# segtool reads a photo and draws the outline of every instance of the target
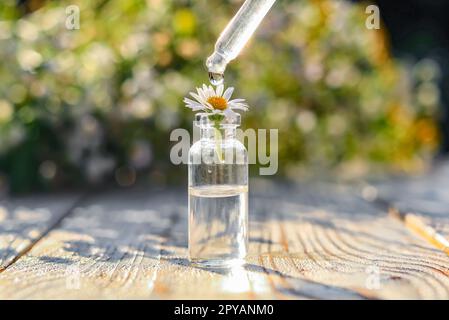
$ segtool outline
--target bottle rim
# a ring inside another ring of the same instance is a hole
[[[222,113],[198,113],[195,115],[195,119],[194,123],[199,127],[203,128],[214,127],[219,123],[220,127],[225,128],[230,128],[240,126],[241,122],[241,116],[239,113],[235,113],[235,117],[234,118],[230,118],[226,117],[223,115],[223,120],[218,120],[217,122],[211,119],[210,120],[211,116],[218,115],[222,115]]]

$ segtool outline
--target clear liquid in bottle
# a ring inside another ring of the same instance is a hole
[[[248,191],[247,185],[218,185],[212,186],[189,187],[189,224],[190,228],[189,239],[189,253],[191,261],[206,267],[223,267],[241,264],[246,254],[247,242]]]

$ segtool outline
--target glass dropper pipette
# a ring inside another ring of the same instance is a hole
[[[224,79],[224,72],[228,63],[237,57],[243,48],[257,28],[276,0],[246,0],[242,6],[225,28],[219,37],[215,45],[215,50],[212,55],[208,57],[206,64],[209,74],[209,78],[212,84],[217,85],[222,83]]]

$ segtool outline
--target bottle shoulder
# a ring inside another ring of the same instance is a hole
[[[214,140],[209,139],[205,140],[199,140],[192,144],[189,151],[193,152],[206,149],[213,149],[217,148],[217,142]],[[246,152],[246,148],[242,142],[237,139],[227,139],[218,143],[219,147],[225,149],[230,148]]]
[[[227,141],[226,143],[222,143],[218,145],[212,142],[208,141],[202,141],[200,140],[193,144],[190,149],[188,158],[190,163],[204,163],[215,161],[210,159],[223,158],[219,161],[225,159],[231,163],[240,163],[245,164],[248,160],[248,153],[246,149],[242,143],[237,140]]]

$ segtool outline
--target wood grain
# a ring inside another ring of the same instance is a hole
[[[449,162],[442,162],[433,167],[431,171],[419,176],[394,179],[377,185],[379,196],[384,206],[388,206],[392,209],[391,213],[402,221],[411,230],[439,249],[449,254]]]
[[[367,298],[426,298],[447,299],[449,295],[449,259],[443,252],[433,247],[407,230],[399,220],[393,219],[385,211],[380,211],[351,193],[324,186],[317,189],[295,188],[289,192],[279,192],[282,196],[271,202],[270,219],[273,223],[266,223],[267,230],[262,234],[271,234],[272,241],[284,245],[274,251],[269,249],[265,263],[274,270],[288,270],[288,274],[295,279],[302,278],[330,286],[344,288]],[[379,284],[375,281],[378,274]],[[265,210],[270,207],[264,204]]]
[[[244,270],[234,270],[230,273],[219,270],[208,271],[190,267],[186,259],[187,229],[186,195],[178,192],[172,193],[125,192],[119,191],[96,197],[78,208],[53,231],[26,255],[0,276],[0,299],[13,298],[78,298],[86,299],[95,298],[134,298],[138,299],[151,298],[252,298],[251,281]]]
[[[47,232],[69,211],[71,207],[80,197],[74,194],[63,194],[59,195],[48,195],[23,197],[4,200],[0,200],[0,272],[6,268],[26,251],[39,239]]]
[[[244,268],[231,270],[207,270],[190,266],[187,260],[187,222],[186,195],[184,191],[151,192],[143,190],[116,191],[93,197],[74,209],[72,213],[27,253],[0,275],[0,299],[23,298],[33,299],[40,298],[110,299],[114,298],[159,299],[231,299],[246,298],[307,299],[426,298],[449,299],[449,257],[404,227],[403,223],[351,193],[331,185],[313,185],[301,186],[271,183],[265,180],[256,180],[251,184],[250,213],[250,254]]]

